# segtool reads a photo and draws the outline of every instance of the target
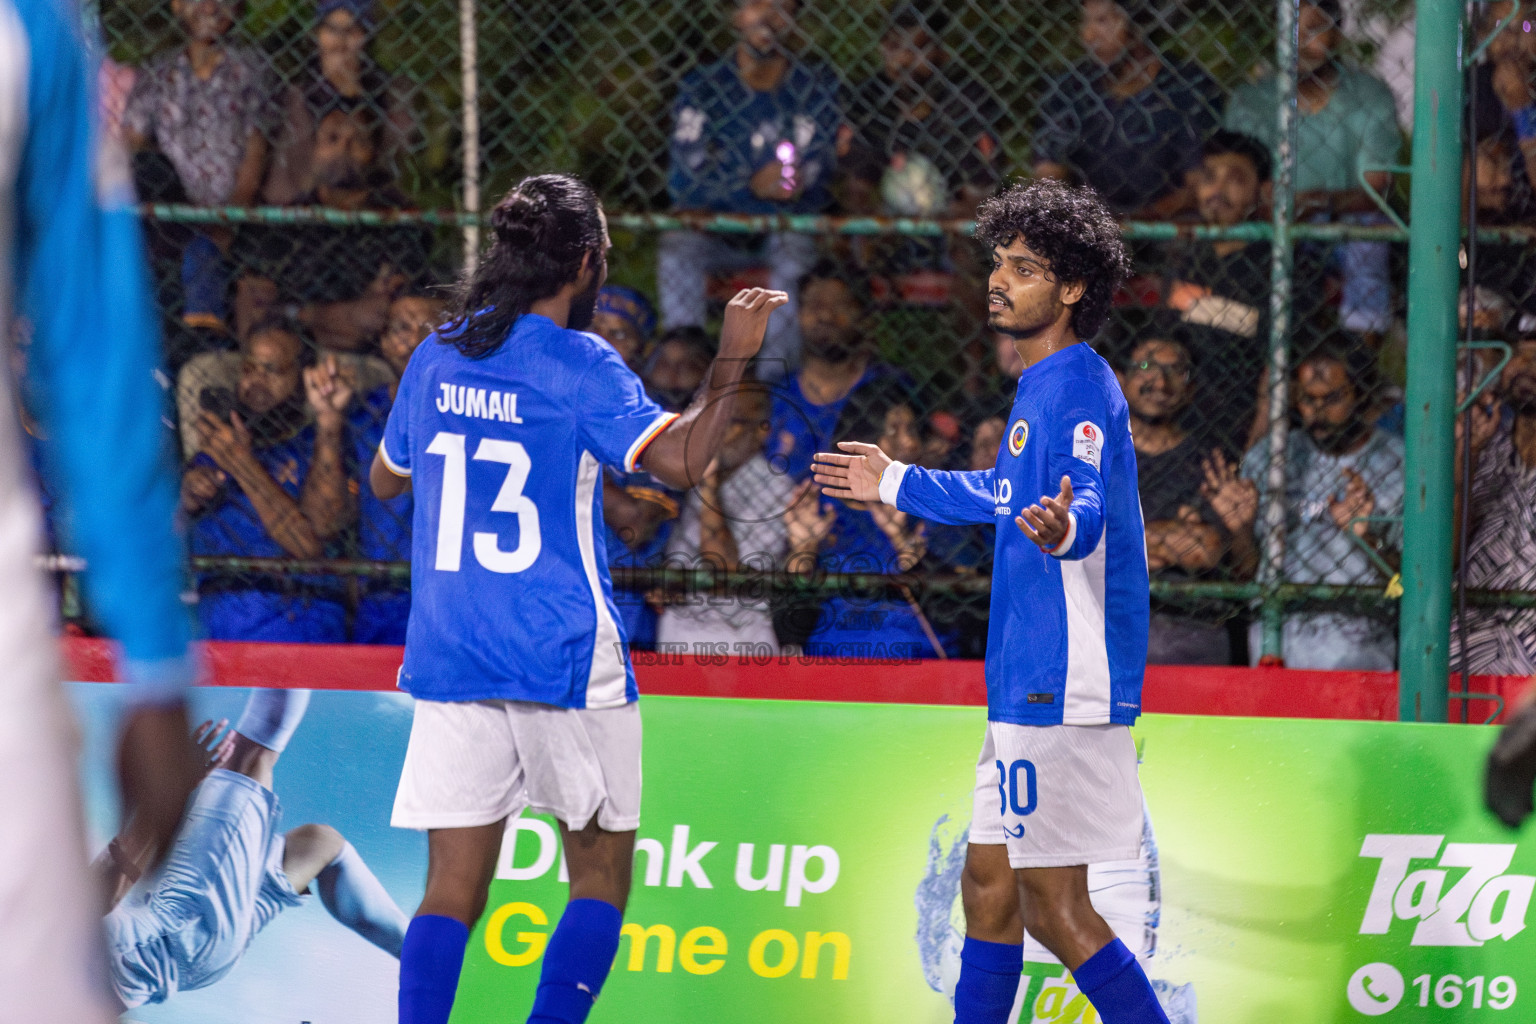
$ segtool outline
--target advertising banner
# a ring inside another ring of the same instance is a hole
[[[1092,869],[1095,903],[1144,963],[1175,1022],[1517,1021],[1536,1017],[1536,950],[1527,926],[1536,882],[1536,843],[1505,831],[1480,809],[1481,766],[1494,732],[1475,727],[1148,715],[1136,729],[1148,809],[1141,859]],[[639,1022],[949,1022],[963,925],[958,888],[984,713],[976,708],[657,697],[644,699],[645,789],[632,896],[614,970],[591,1020]],[[410,724],[410,700],[394,693],[315,692],[281,755],[215,771],[193,802],[204,811],[172,857],[178,868],[137,882],[107,919],[115,977],[131,1021],[348,1024],[393,1022],[397,966],[389,948],[423,892],[425,838],[387,825]],[[454,1022],[519,1021],[528,1013],[544,947],[566,900],[556,827],[550,820],[532,816],[510,824],[486,915],[471,939]],[[86,736],[85,786],[94,853],[106,845],[115,820],[108,751],[121,688],[108,684],[71,685]],[[1098,1019],[1061,967],[1033,949],[1018,1002],[1020,1021],[1090,1024]],[[347,842],[378,888],[366,915],[326,888],[333,871],[308,852],[335,842],[332,831]],[[213,687],[197,692],[199,718],[239,720],[252,690]]]

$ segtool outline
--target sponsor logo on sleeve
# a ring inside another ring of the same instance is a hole
[[[1103,440],[1103,429],[1090,421],[1082,421],[1075,426],[1073,434],[1073,456],[1088,463],[1098,470],[1101,465],[1101,452]]]

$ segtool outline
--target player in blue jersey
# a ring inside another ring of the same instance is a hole
[[[184,698],[193,668],[186,649],[191,622],[178,597],[185,578],[181,548],[172,527],[177,495],[156,372],[161,351],[125,158],[91,129],[95,76],[85,56],[72,6],[61,0],[0,0],[0,332],[7,338],[19,318],[31,329],[25,398],[45,437],[44,464],[62,545],[88,561],[85,592],[97,620],[122,644],[119,673],[136,685],[137,708],[127,717],[118,760],[126,808],[156,861],[170,841],[199,770],[188,737]],[[82,818],[75,783],[75,733],[60,689],[50,590],[35,564],[43,536],[11,375],[0,376],[0,659],[0,823],[0,1018],[43,1024],[104,1024],[117,1018],[104,987],[98,892],[86,875]]]
[[[1142,826],[1142,801],[1130,725],[1139,715],[1149,616],[1148,572],[1127,406],[1111,368],[1084,342],[1099,331],[1129,264],[1116,222],[1095,193],[1046,180],[1010,188],[980,206],[976,237],[992,251],[988,323],[1013,339],[1024,366],[995,468],[976,472],[931,471],[894,462],[874,444],[841,443],[844,454],[818,453],[814,474],[830,496],[891,504],[912,515],[944,523],[985,523],[1003,515],[1017,526],[997,530],[987,653],[988,726],[977,768],[973,821],[961,887],[967,925],[955,1002],[957,1024],[1004,1024],[1020,981],[1025,929],[1067,966],[1106,1024],[1168,1022],[1135,958],[1090,904],[1088,864],[1137,858]]]
[[[400,1024],[443,1024],[449,1016],[470,928],[483,912],[507,820],[529,808],[559,820],[572,897],[546,947],[530,1024],[585,1021],[613,963],[629,888],[640,795],[640,719],[602,542],[602,465],[643,470],[680,491],[700,480],[728,431],[741,374],[761,345],[769,314],[788,299],[783,293],[751,288],[735,296],[726,311],[718,356],[696,398],[681,414],[666,412],[647,396],[640,380],[611,346],[586,330],[606,275],[607,225],[592,189],[571,176],[543,175],[523,180],[491,212],[491,247],[466,286],[454,318],[413,352],[371,470],[371,486],[381,500],[414,490],[411,605],[399,685],[416,698],[413,727],[392,818],[393,825],[429,830],[428,889],[404,940],[400,977]]]

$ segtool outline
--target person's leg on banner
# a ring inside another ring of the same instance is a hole
[[[323,830],[323,844],[316,844],[329,854],[339,843],[339,851],[314,877],[314,884],[322,904],[335,920],[393,956],[399,958],[409,921],[352,844],[329,826],[299,826],[312,831]],[[289,849],[294,848],[297,829],[288,836]],[[302,890],[295,879],[294,890]]]
[[[583,1024],[606,980],[618,948],[622,918],[630,888],[635,831],[610,832],[600,828],[595,815],[585,828],[573,832],[561,821],[562,838],[570,880],[570,900],[550,940],[543,959],[542,973],[528,1024]]]
[[[452,1009],[470,931],[484,911],[505,827],[504,819],[488,825],[430,830],[427,891],[419,908],[406,931],[401,950],[399,1002],[399,1024],[446,1024]]]
[[[1080,990],[1098,1012],[1104,1024],[1169,1024],[1150,983],[1139,962],[1092,906],[1087,883],[1088,867],[1082,866],[1025,868],[1017,871],[1024,927],[1070,970]]]
[[[1003,844],[970,843],[961,878],[961,890],[966,922],[966,934],[961,953],[961,969],[955,992],[955,1024],[1006,1024],[1015,1000],[1023,969],[1023,927],[1016,881]]]

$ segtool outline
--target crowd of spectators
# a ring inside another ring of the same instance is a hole
[[[182,500],[193,554],[225,559],[348,559],[379,564],[364,573],[280,572],[265,563],[199,563],[200,611],[211,638],[402,642],[409,585],[385,565],[408,560],[411,499],[375,500],[365,478],[405,362],[441,318],[450,270],[435,263],[433,232],[415,223],[361,224],[349,214],[411,210],[398,168],[422,137],[407,81],[371,59],[375,0],[317,0],[297,71],[281,82],[263,52],[235,43],[238,6],[221,0],[171,0],[183,41],[139,66],[104,73],[103,111],[130,149],[144,198],[209,206],[320,207],[335,217],[181,227],[152,223],[151,244],[175,324],[168,344],[185,465]],[[916,273],[953,282],[945,297],[957,310],[983,297],[986,260],[957,236],[828,238],[788,230],[739,235],[688,227],[660,235],[653,288],[605,287],[593,325],[669,410],[686,406],[708,370],[719,281],[755,272],[792,297],[776,315],[720,457],[694,490],[679,494],[644,473],[607,468],[604,479],[605,548],[612,567],[708,569],[806,581],[757,589],[626,587],[619,606],[632,644],[736,653],[780,651],[899,657],[979,657],[986,613],[962,588],[929,584],[989,573],[993,527],[959,529],[821,497],[808,480],[811,455],[843,439],[878,441],[896,458],[937,468],[984,469],[994,462],[1021,363],[1009,338],[987,334],[976,314],[910,352],[892,349],[881,323],[907,293],[894,281]],[[682,214],[827,214],[964,218],[1009,175],[1028,173],[1092,185],[1121,217],[1230,228],[1270,218],[1278,83],[1269,72],[1227,89],[1197,62],[1163,53],[1166,10],[1151,0],[1083,0],[1076,13],[1080,50],[1036,83],[1024,151],[989,75],[952,58],[945,4],[899,2],[879,33],[877,71],[858,81],[805,54],[799,0],[733,0],[731,47],[680,73],[666,126],[669,204]],[[1271,253],[1268,241],[1202,240],[1183,232],[1175,242],[1138,247],[1138,269],[1098,347],[1117,371],[1132,414],[1152,577],[1164,583],[1254,580],[1267,524]],[[1399,296],[1388,242],[1352,240],[1295,247],[1283,581],[1384,587],[1398,560],[1403,482],[1400,396],[1387,377]],[[1477,250],[1477,326],[1516,344],[1517,355],[1471,417],[1469,586],[1528,588],[1536,489],[1536,316],[1536,261],[1529,246],[1510,241]],[[1301,221],[1380,225],[1403,144],[1392,88],[1347,56],[1341,0],[1303,0],[1299,10],[1296,212]],[[1525,224],[1536,218],[1536,37],[1517,23],[1494,38],[1473,74],[1478,144],[1463,174],[1484,224]],[[1283,628],[1288,663],[1317,668],[1392,668],[1397,644],[1389,605],[1288,609]],[[1178,597],[1172,587],[1154,604],[1151,661],[1217,665],[1257,657],[1257,624],[1244,604]],[[1483,609],[1466,620],[1475,671],[1533,671],[1536,613]],[[818,590],[828,573],[898,577],[863,589]],[[1483,7],[1487,36],[1514,0]]]

